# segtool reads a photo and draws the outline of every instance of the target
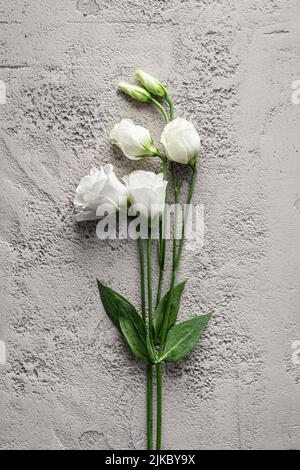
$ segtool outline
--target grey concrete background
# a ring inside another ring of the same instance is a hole
[[[162,122],[158,112],[147,106],[139,106],[115,92],[116,81],[130,78],[137,65],[165,81],[175,99],[177,115],[191,118],[202,135],[204,149],[194,202],[205,204],[206,235],[204,248],[197,253],[186,251],[180,276],[190,278],[181,311],[181,319],[213,307],[216,313],[203,342],[187,360],[166,370],[164,400],[164,447],[172,449],[249,448],[300,448],[300,365],[292,362],[292,343],[300,338],[299,308],[300,148],[299,118],[300,106],[292,103],[292,82],[300,79],[300,9],[299,0],[168,0],[51,0],[2,0],[0,7],[0,77],[7,85],[7,103],[0,106],[1,239],[0,243],[1,289],[0,339],[7,344],[7,363],[0,366],[0,448],[45,449],[81,448],[116,449],[145,447],[145,381],[143,368],[133,360],[104,313],[94,284],[97,275],[139,305],[137,249],[133,242],[98,242],[93,224],[75,225],[72,201],[77,182],[93,166],[113,161],[119,177],[137,168],[159,169],[153,162],[132,163],[109,145],[109,130],[120,117],[133,117],[159,137]]]

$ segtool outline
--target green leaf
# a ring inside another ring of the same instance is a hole
[[[120,327],[123,334],[132,352],[136,357],[144,362],[149,364],[149,360],[146,346],[144,341],[142,341],[135,325],[131,319],[122,315],[119,319]]]
[[[195,347],[212,315],[212,311],[207,314],[195,317],[191,319],[180,323],[172,327],[167,335],[165,347],[162,355],[159,359],[160,362],[164,360],[171,362],[176,362],[184,357]]]
[[[170,309],[168,327],[167,331],[175,324],[178,314],[182,293],[186,283],[186,279],[173,288],[171,305]],[[159,342],[163,321],[167,308],[170,292],[169,290],[161,299],[157,308],[155,318],[155,324],[156,342]]]
[[[135,307],[119,294],[110,288],[104,285],[97,279],[98,288],[103,306],[108,316],[121,333],[123,334],[120,324],[120,317],[122,316],[130,319],[133,323],[142,342],[146,345],[146,328],[144,324],[142,319],[136,310]]]

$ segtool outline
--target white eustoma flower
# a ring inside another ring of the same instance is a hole
[[[158,96],[163,98],[167,96],[167,91],[163,84],[157,79],[154,77],[145,72],[140,69],[135,70],[135,74],[140,84],[147,90],[154,95]]]
[[[153,221],[162,215],[164,208],[167,183],[164,179],[162,173],[158,174],[148,171],[137,170],[124,177],[123,178],[128,190],[131,205],[137,206],[140,213],[146,218]]]
[[[96,213],[98,207],[104,204],[107,206],[109,212],[114,212],[120,210],[127,210],[128,193],[126,188],[117,178],[113,170],[113,165],[107,164],[100,168],[100,170],[94,167],[90,171],[90,173],[82,178],[75,192],[74,203],[76,210],[76,217],[77,221],[94,220],[98,218]]]
[[[201,149],[200,137],[192,123],[183,118],[176,118],[166,125],[161,136],[161,141],[165,148],[168,159],[183,164],[187,164],[197,156]]]
[[[154,146],[152,138],[149,131],[145,128],[141,126],[135,125],[131,119],[123,119],[115,125],[110,134],[111,142],[119,147],[127,158],[134,160],[138,160],[146,156],[156,155],[158,151]]]

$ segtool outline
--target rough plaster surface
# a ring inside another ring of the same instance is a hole
[[[205,204],[206,235],[204,248],[197,253],[186,251],[181,276],[190,278],[181,311],[182,319],[213,307],[216,313],[203,342],[189,358],[177,367],[169,367],[165,373],[164,447],[172,449],[249,448],[300,448],[300,366],[291,362],[292,342],[300,339],[299,307],[300,149],[299,117],[300,107],[291,102],[291,82],[300,79],[299,0],[167,0],[63,0],[2,0],[0,7],[0,77],[7,85],[7,101],[0,105],[1,238],[0,242],[1,290],[0,340],[6,343],[7,363],[0,365],[0,448],[95,449],[141,448],[145,446],[145,380],[143,368],[133,360],[102,310],[95,285],[96,275],[124,293],[134,304],[139,305],[138,264],[135,243],[126,241],[98,242],[93,224],[75,225],[72,202],[75,186],[92,165],[114,162],[119,177],[135,168],[159,168],[154,162],[131,163],[109,145],[108,132],[120,117],[131,117],[145,125],[158,137],[163,122],[155,110],[135,104],[116,93],[114,86],[119,79],[128,79],[137,65],[162,78],[176,98],[176,114],[191,117],[202,135],[204,147],[195,201]]]

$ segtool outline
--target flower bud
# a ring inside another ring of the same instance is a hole
[[[167,91],[163,84],[157,79],[154,77],[144,72],[140,69],[135,70],[135,74],[140,84],[147,90],[152,94],[158,96],[164,99],[167,95]]]
[[[149,131],[145,128],[141,126],[135,125],[131,119],[123,119],[115,125],[110,134],[111,142],[119,147],[126,157],[132,160],[138,160],[144,157],[158,154],[158,151],[155,146]]]
[[[143,88],[141,87],[125,83],[126,82],[119,82],[117,86],[118,88],[133,98],[139,101],[146,102],[150,102],[151,100],[151,96],[149,92]]]

